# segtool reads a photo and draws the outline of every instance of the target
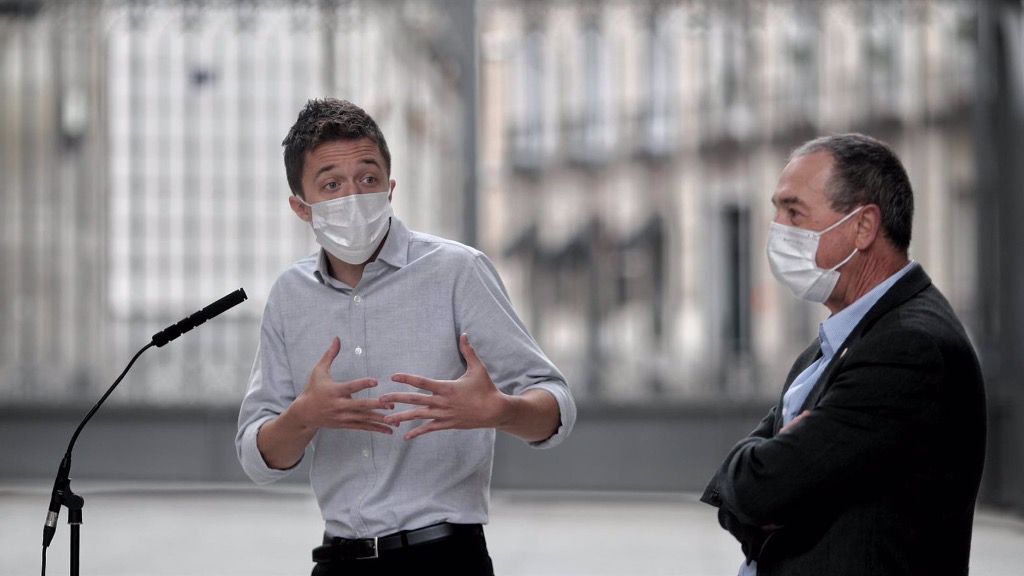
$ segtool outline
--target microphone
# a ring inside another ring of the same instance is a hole
[[[65,454],[61,462],[55,479],[43,532],[43,569],[45,574],[45,551],[53,539],[62,504],[75,512],[76,522],[80,524],[83,499],[71,491],[70,481],[71,455],[77,439],[85,426],[126,375],[136,361],[145,351],[154,346],[161,347],[178,337],[246,300],[247,296],[241,287],[197,312],[153,335],[152,340],[135,354],[121,373],[79,424],[72,435]],[[72,555],[78,554],[73,540]],[[73,539],[76,537],[73,529]]]
[[[242,288],[239,289],[225,296],[197,312],[153,335],[152,343],[158,347],[163,346],[196,327],[246,300],[247,296]]]

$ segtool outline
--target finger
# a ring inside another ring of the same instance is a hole
[[[340,351],[340,340],[336,335],[332,340],[330,345],[314,368],[328,372],[334,360]]]
[[[340,422],[329,425],[330,428],[339,429],[361,430],[386,434],[393,434],[394,430],[386,425],[381,424],[358,422]]]
[[[435,420],[415,428],[404,436],[404,439],[408,441],[420,436],[431,432],[449,429],[452,427],[440,421]]]
[[[464,333],[460,336],[460,350],[467,364],[467,371],[478,368],[483,368],[483,364],[477,355],[469,340],[468,334]]]
[[[787,432],[793,428],[797,424],[810,414],[810,410],[805,410],[780,429],[780,433]]]
[[[395,407],[394,402],[390,401],[386,401],[381,398],[367,398],[365,399],[348,400],[348,405],[351,409],[363,411],[366,410],[374,410],[378,409],[385,410],[393,410]]]
[[[792,419],[789,424],[790,427],[796,424],[806,418],[810,412],[805,410]]]
[[[380,399],[383,402],[415,405],[424,406],[438,406],[438,400],[432,395],[416,393],[389,393],[381,396]]]
[[[387,424],[393,426],[398,426],[404,422],[414,420],[431,420],[437,415],[428,408],[416,408],[388,415],[383,421]]]
[[[401,373],[392,376],[392,381],[405,384],[434,393],[442,393],[444,390],[444,383],[440,381],[427,378],[420,376]]]
[[[355,413],[350,413],[344,417],[341,421],[366,424],[369,423],[373,423],[391,426],[387,421],[391,414],[385,414],[373,411],[360,411]]]
[[[377,386],[377,380],[372,378],[363,378],[346,382],[340,383],[336,389],[341,393],[347,395],[351,395],[363,390],[365,390]]]
[[[385,416],[391,415],[391,412],[382,412],[380,407],[376,406],[362,406],[354,405],[351,400],[334,405],[333,417],[338,421],[347,420],[371,419],[376,421],[383,422]]]
[[[339,410],[334,413],[332,420],[335,424],[341,425],[350,424],[367,424],[371,423],[382,424],[387,424],[386,420],[391,415],[371,410],[355,410],[347,409],[345,410]]]

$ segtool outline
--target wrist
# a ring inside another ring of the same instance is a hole
[[[286,425],[293,428],[303,431],[318,428],[311,420],[308,415],[308,398],[303,392],[282,413],[280,418],[284,419]]]
[[[499,391],[499,407],[494,428],[499,430],[506,431],[514,425],[517,420],[520,407],[521,398],[503,393]]]

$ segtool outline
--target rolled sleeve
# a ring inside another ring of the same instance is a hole
[[[255,484],[262,485],[274,482],[288,475],[295,467],[283,470],[271,468],[267,465],[257,445],[257,438],[260,428],[266,423],[280,415],[294,399],[294,390],[290,379],[285,378],[287,367],[278,331],[274,327],[272,310],[268,303],[261,328],[261,336],[251,374],[247,391],[240,408],[236,441],[236,453],[244,472]]]
[[[569,392],[565,382],[549,381],[530,386],[523,390],[538,389],[544,390],[553,395],[559,407],[560,425],[554,434],[545,440],[534,442],[529,442],[528,445],[534,448],[545,449],[554,447],[562,443],[571,432],[574,427],[576,419],[576,406],[573,398]]]
[[[549,448],[560,444],[573,428],[576,417],[575,402],[565,378],[554,364],[543,352],[515,311],[497,272],[484,254],[476,253],[472,261],[461,276],[456,288],[457,329],[467,334],[496,386],[505,394],[520,395],[529,389],[544,389],[555,397],[559,410],[560,424],[555,434],[543,441],[527,443],[532,447]]]
[[[237,446],[239,460],[246,475],[257,485],[266,485],[274,482],[290,474],[294,467],[286,470],[273,469],[267,465],[258,449],[257,442],[258,433],[263,424],[271,420],[274,416],[267,416],[240,430]]]

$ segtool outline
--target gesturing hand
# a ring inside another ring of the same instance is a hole
[[[510,411],[508,397],[495,387],[485,367],[470,344],[467,334],[460,336],[460,350],[467,363],[467,371],[457,380],[436,380],[420,376],[400,373],[393,376],[391,380],[412,386],[431,393],[391,393],[381,396],[381,402],[409,404],[419,407],[387,416],[384,422],[395,427],[406,421],[420,419],[429,420],[405,435],[406,441],[433,431],[452,429],[496,428],[503,424]]]
[[[300,408],[299,414],[304,424],[311,427],[343,428],[372,431],[390,434],[393,430],[385,424],[385,416],[375,410],[379,409],[393,410],[394,405],[381,399],[353,399],[352,394],[376,386],[378,381],[369,377],[340,383],[333,380],[330,375],[330,367],[340,351],[340,340],[335,336],[330,346],[313,369],[306,387],[294,403]]]

